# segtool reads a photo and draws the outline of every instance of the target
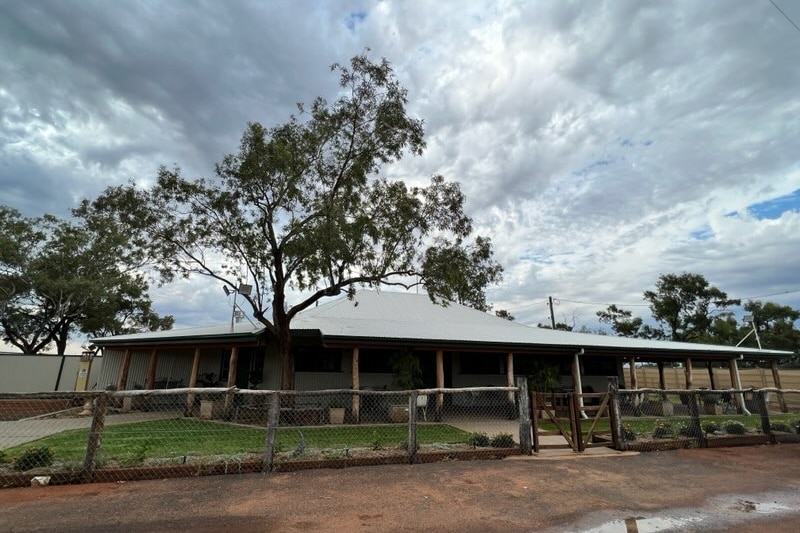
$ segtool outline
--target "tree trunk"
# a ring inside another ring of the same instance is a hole
[[[283,316],[276,316],[275,326],[276,332],[276,338],[281,367],[280,390],[294,390],[295,386],[295,380],[294,359],[291,347],[291,334],[289,321],[284,313]]]

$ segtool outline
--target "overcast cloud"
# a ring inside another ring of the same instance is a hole
[[[80,200],[131,178],[146,184],[161,164],[182,166],[187,176],[211,175],[215,161],[234,150],[247,120],[271,125],[285,120],[298,102],[336,94],[336,81],[326,68],[370,48],[374,57],[386,56],[409,91],[411,112],[425,120],[428,148],[424,155],[384,169],[387,176],[421,183],[437,172],[462,183],[468,197],[468,208],[482,234],[489,235],[506,270],[504,284],[490,290],[490,300],[526,324],[546,321],[548,294],[558,299],[557,319],[598,328],[595,312],[609,303],[639,304],[660,273],[698,271],[733,297],[768,295],[778,302],[800,308],[800,33],[767,1],[739,0],[652,2],[637,1],[337,2],[137,2],[8,0],[0,5],[0,200],[32,216],[48,212],[63,215]],[[158,312],[176,314],[178,327],[225,321],[231,310],[220,288],[198,279],[152,291]],[[800,4],[776,0],[789,17],[800,22]],[[629,307],[646,315],[647,307]]]

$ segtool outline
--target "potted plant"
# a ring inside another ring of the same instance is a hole
[[[722,415],[722,407],[720,404],[721,399],[719,394],[706,394],[702,395],[704,410],[705,414],[712,415]]]
[[[396,390],[411,390],[416,389],[422,386],[422,373],[419,358],[409,351],[404,351],[393,356],[392,365],[393,376],[392,383],[392,388]],[[391,422],[400,423],[408,421],[408,406],[407,402],[389,404],[389,419]]]
[[[332,399],[328,405],[329,419],[329,424],[343,424],[346,412],[345,403],[343,399],[337,397]]]
[[[527,377],[529,390],[533,393],[537,394],[537,409],[533,416],[540,420],[543,407],[544,399],[543,395],[553,390],[560,381],[560,372],[557,366],[549,365],[537,361],[533,366],[530,373]]]

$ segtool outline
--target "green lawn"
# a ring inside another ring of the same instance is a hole
[[[115,425],[104,428],[100,455],[101,460],[113,460],[125,464],[138,463],[147,458],[165,458],[186,455],[190,456],[229,455],[247,453],[260,453],[264,450],[265,430],[261,429],[190,419],[175,419]],[[276,449],[286,451],[293,449],[298,443],[301,431],[308,449],[333,449],[367,447],[384,447],[399,446],[407,440],[407,427],[403,425],[382,425],[378,426],[330,426],[307,428],[279,428],[276,438]],[[28,448],[46,446],[54,452],[56,461],[79,462],[83,460],[88,437],[88,429],[67,431],[6,450],[7,457],[13,457]],[[470,434],[446,424],[418,425],[417,438],[419,445],[438,443],[462,443],[467,441]]]

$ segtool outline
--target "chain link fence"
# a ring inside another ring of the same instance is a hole
[[[668,390],[652,389],[620,390],[611,394],[616,416],[612,416],[612,429],[617,449],[651,451],[692,447],[734,446],[782,442],[800,442],[800,390],[760,389],[698,390]]]
[[[78,393],[0,394],[0,486],[28,485],[38,475],[50,483],[125,480],[232,473],[280,471],[311,468],[436,461],[446,459],[499,457],[520,452],[520,397],[517,387],[480,387],[464,389],[432,389],[415,391],[353,390],[308,391],[265,391],[214,388]]]

